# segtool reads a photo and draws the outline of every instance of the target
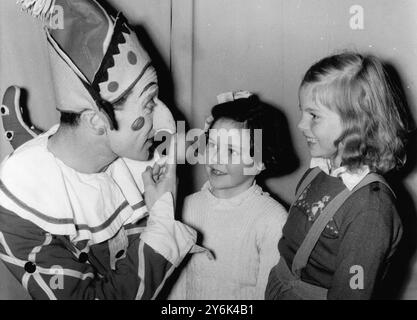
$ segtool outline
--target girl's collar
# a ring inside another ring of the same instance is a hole
[[[231,198],[227,198],[225,199],[216,197],[211,191],[212,187],[208,180],[203,186],[201,190],[205,193],[209,200],[225,208],[228,207],[236,207],[240,205],[245,201],[250,198],[250,195],[255,194],[262,194],[263,192],[262,188],[254,182],[251,187],[239,194]]]
[[[370,172],[369,166],[363,166],[354,172],[349,171],[346,166],[342,166],[334,170],[331,170],[331,163],[330,159],[322,158],[312,158],[310,164],[310,168],[319,167],[322,171],[331,176],[340,178],[348,189],[351,190]]]

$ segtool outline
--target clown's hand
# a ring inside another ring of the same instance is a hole
[[[144,185],[144,193],[146,206],[147,206],[149,211],[160,197],[161,198],[166,192],[171,193],[175,204],[175,202],[177,191],[176,162],[176,139],[174,134],[171,138],[169,149],[167,157],[161,159],[155,163],[153,167],[149,167],[142,173],[142,177]]]

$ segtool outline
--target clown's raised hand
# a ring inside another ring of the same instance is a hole
[[[171,137],[168,156],[161,159],[155,163],[153,167],[149,167],[142,173],[142,177],[144,185],[144,191],[145,201],[148,208],[150,210],[158,199],[168,192],[172,194],[174,202],[175,202],[177,191],[176,162],[176,135],[172,135]]]

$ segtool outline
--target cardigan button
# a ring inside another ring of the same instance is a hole
[[[31,262],[27,262],[24,267],[25,271],[31,274],[35,272],[36,270],[36,266],[35,264]]]

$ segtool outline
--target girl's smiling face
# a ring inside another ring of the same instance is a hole
[[[301,119],[298,125],[299,130],[301,131],[307,140],[309,150],[312,157],[318,157],[327,158],[337,162],[337,159],[341,157],[338,154],[338,148],[334,142],[339,139],[343,131],[342,119],[338,114],[314,99],[313,89],[312,85],[302,86],[300,90],[299,97],[300,108],[302,115]]]
[[[217,120],[209,131],[209,137],[206,150],[206,155],[207,163],[205,167],[212,189],[212,193],[219,198],[229,198],[239,194],[249,188],[253,183],[255,176],[261,171],[254,167],[254,161],[250,154],[250,135],[248,130],[242,130],[237,123],[232,120],[224,119]]]

